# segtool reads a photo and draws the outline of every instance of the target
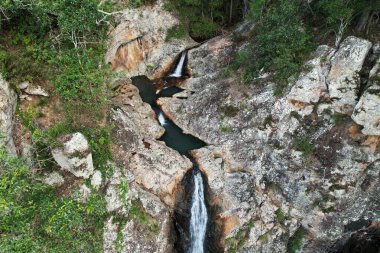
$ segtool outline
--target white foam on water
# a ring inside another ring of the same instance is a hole
[[[186,51],[182,52],[181,57],[173,73],[170,74],[169,77],[174,77],[178,78],[182,77],[182,71],[183,69],[186,56],[186,52],[184,52]]]
[[[158,113],[158,120],[161,126],[163,126],[167,124],[167,122],[162,112],[160,110]]]
[[[194,190],[192,198],[191,215],[190,224],[191,246],[191,253],[204,253],[204,242],[207,226],[208,217],[207,210],[205,203],[204,194],[204,188],[201,174],[198,170],[194,176]]]

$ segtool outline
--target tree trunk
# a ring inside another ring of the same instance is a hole
[[[243,16],[246,16],[247,12],[248,14],[249,8],[249,0],[243,0]]]
[[[233,0],[230,0],[230,8],[229,21],[230,25],[232,23],[232,19],[233,9]]]
[[[370,16],[370,12],[372,11],[369,10],[365,10],[361,15],[359,21],[356,26],[356,31],[358,32],[362,32],[364,31],[366,27]]]

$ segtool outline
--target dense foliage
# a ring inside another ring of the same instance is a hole
[[[94,0],[81,1],[77,0],[50,1],[28,0],[19,0],[15,1],[2,1],[0,7],[1,11],[0,68],[2,75],[12,83],[17,84],[22,81],[29,80],[43,85],[47,82],[54,85],[53,91],[61,97],[70,113],[68,116],[73,116],[78,125],[94,124],[94,120],[88,118],[87,122],[83,122],[81,115],[87,114],[91,118],[101,117],[99,113],[106,103],[107,95],[104,82],[107,72],[103,64],[104,43],[106,28],[100,21],[105,19],[103,14],[98,11],[98,1]]]
[[[0,5],[0,72],[14,86],[27,80],[39,85],[53,93],[53,98],[45,99],[23,111],[18,112],[19,117],[24,126],[30,130],[37,170],[32,173],[22,160],[9,157],[4,150],[0,150],[0,252],[100,252],[102,248],[102,229],[106,211],[104,198],[99,194],[92,194],[85,204],[62,193],[62,189],[56,189],[42,183],[42,174],[57,168],[51,156],[51,150],[57,143],[56,138],[63,134],[80,131],[88,137],[94,157],[94,166],[106,175],[107,161],[111,158],[110,149],[110,127],[100,127],[100,123],[104,116],[108,98],[106,83],[107,69],[103,66],[104,44],[106,37],[105,15],[98,11],[98,1],[94,0],[1,0]],[[39,117],[37,108],[61,100],[64,107],[55,109],[54,113],[60,113],[61,120],[49,129],[36,123],[35,119]]]
[[[302,65],[309,56],[315,45],[321,43],[329,43],[330,37],[334,37],[334,44],[338,45],[346,31],[359,23],[363,23],[367,31],[372,28],[371,17],[380,11],[380,3],[375,1],[359,0],[352,1],[340,0],[314,0],[310,6],[306,1],[296,0],[289,1],[283,0],[268,1],[262,0],[257,1],[251,1],[249,18],[257,23],[251,37],[251,45],[237,53],[235,58],[230,65],[233,69],[243,69],[242,80],[246,83],[250,83],[264,73],[270,73],[273,80],[277,85],[275,92],[276,95],[281,95],[284,88],[286,88],[289,81],[289,77],[293,76],[299,72]]]
[[[166,0],[166,8],[177,13],[181,21],[183,28],[181,29],[186,29],[192,37],[199,40],[203,40],[219,34],[223,28],[242,20],[243,16],[247,12],[248,4],[248,0],[211,0],[213,1],[205,0]]]
[[[102,248],[102,233],[103,221],[106,213],[105,202],[101,196],[93,193],[89,198],[86,203],[79,202],[71,197],[57,196],[58,192],[53,188],[43,183],[39,180],[38,175],[32,173],[26,164],[21,160],[17,158],[12,158],[7,155],[3,149],[0,149],[0,242],[1,252],[88,252],[100,252]]]
[[[248,83],[260,75],[260,72],[271,72],[275,73],[274,78],[278,85],[277,93],[280,93],[286,83],[287,78],[293,73],[296,73],[310,51],[310,37],[307,33],[301,20],[298,16],[299,7],[295,2],[291,1],[279,0],[269,9],[264,17],[260,21],[259,25],[254,31],[254,43],[244,51],[238,54],[235,61],[232,66],[234,67],[247,66],[247,70],[244,75],[244,81]]]

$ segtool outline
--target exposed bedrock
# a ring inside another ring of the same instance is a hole
[[[152,6],[144,6],[134,9],[127,9],[123,11],[118,18],[118,24],[115,29],[111,32],[111,37],[105,59],[106,63],[110,63],[115,70],[124,70],[129,77],[141,75],[145,75],[152,79],[163,77],[166,72],[170,70],[171,65],[175,60],[177,55],[187,48],[198,44],[189,37],[181,39],[172,39],[166,42],[166,37],[169,29],[179,24],[179,20],[172,14],[163,9],[163,1],[158,1]]]
[[[379,178],[380,158],[379,147],[380,139],[353,122],[350,117],[354,107],[364,103],[358,102],[358,90],[361,82],[356,78],[371,48],[371,43],[362,39],[351,37],[346,38],[338,49],[320,46],[299,76],[280,99],[272,94],[276,84],[267,81],[263,86],[241,86],[237,76],[223,77],[220,73],[234,50],[234,43],[229,36],[213,38],[214,39],[188,51],[188,66],[193,74],[182,86],[189,91],[186,99],[172,98],[160,98],[159,103],[164,112],[184,131],[198,137],[211,145],[192,152],[195,159],[207,177],[210,188],[215,195],[215,201],[220,208],[217,217],[224,222],[225,250],[233,249],[239,252],[286,252],[288,242],[296,232],[305,231],[301,252],[328,252],[334,243],[358,228],[350,225],[360,220],[372,221],[380,219]],[[361,116],[364,122],[360,125],[371,124],[366,117],[374,118],[378,110],[371,104],[373,111],[371,116]],[[371,88],[367,89],[359,100],[374,100],[367,95]]]
[[[353,113],[351,117],[358,124],[363,126],[362,133],[369,135],[375,135],[380,136],[380,44],[376,44],[378,53],[373,55],[377,56],[377,59],[372,69],[370,70],[368,84],[367,82],[367,87],[356,105]]]
[[[176,203],[175,195],[176,189],[187,171],[191,169],[193,165],[191,161],[174,150],[166,146],[165,143],[157,140],[163,134],[164,130],[159,124],[154,113],[149,104],[143,102],[140,97],[137,88],[128,81],[117,89],[120,94],[112,100],[114,105],[110,114],[109,123],[115,125],[112,134],[115,144],[112,149],[117,166],[117,172],[107,188],[108,211],[114,214],[112,219],[116,219],[121,215],[127,223],[116,222],[116,226],[109,220],[104,233],[105,252],[118,252],[115,245],[121,242],[122,248],[121,252],[157,252],[168,253],[173,252],[174,240],[171,236],[172,220],[172,211]],[[146,224],[139,221],[139,216],[135,217],[130,213],[138,207],[138,214],[144,214],[149,218]],[[120,195],[123,184],[128,184],[128,195]],[[122,228],[122,236],[119,242],[116,241],[118,230]]]
[[[16,94],[10,86],[8,82],[3,79],[0,74],[0,147],[5,146],[6,149],[11,155],[16,156],[16,150],[15,145],[13,139],[13,119],[16,108],[17,102],[17,98]]]

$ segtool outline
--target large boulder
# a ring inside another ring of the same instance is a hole
[[[142,100],[139,94],[139,90],[128,80],[124,84],[118,87],[118,96],[114,98],[114,103],[120,106],[112,110],[111,116],[116,123],[116,129],[121,129],[121,131],[114,131],[115,134],[119,135],[118,139],[122,142],[128,145],[132,145],[134,142],[130,140],[135,134],[128,134],[128,136],[123,136],[123,133],[136,133],[137,136],[141,136],[158,139],[164,134],[164,128],[159,125],[155,117],[155,114],[150,105],[142,101]]]
[[[61,137],[62,147],[55,148],[52,152],[53,157],[61,169],[71,172],[74,176],[78,177],[82,177],[86,179],[90,177],[94,173],[94,169],[92,155],[88,142],[84,135],[78,132],[73,134]]]
[[[152,6],[144,6],[134,9],[127,9],[123,11],[119,19],[119,24],[111,33],[111,37],[106,56],[106,62],[111,64],[114,69],[119,70],[125,70],[129,77],[141,75],[146,75],[151,78],[155,78],[162,77],[169,69],[174,60],[179,53],[185,49],[196,44],[191,38],[185,37],[182,39],[173,39],[166,42],[166,38],[169,29],[179,24],[179,20],[169,12],[164,10],[162,1],[158,1]]]
[[[133,172],[124,168],[120,168],[115,164],[109,162],[108,167],[113,170],[113,175],[109,178],[105,184],[106,188],[106,194],[107,210],[110,214],[112,222],[108,221],[105,224],[103,240],[104,252],[110,253],[123,252],[127,253],[130,252],[152,252],[163,253],[172,252],[170,240],[169,229],[171,224],[169,208],[154,194],[153,194],[137,181]],[[149,178],[152,175],[146,171],[145,177]]]
[[[340,45],[339,49],[331,59],[331,68],[327,80],[330,96],[333,100],[333,108],[336,112],[346,114],[351,114],[357,102],[357,97],[360,84],[360,80],[359,71],[361,70],[368,53],[371,48],[372,43],[366,40],[351,36],[345,39]]]
[[[330,67],[330,60],[334,52],[334,49],[324,45],[319,47],[316,51],[315,56],[312,60],[308,61],[305,65],[306,70],[301,73],[297,80],[295,84],[288,95],[288,98],[292,104],[296,105],[305,104],[314,104],[318,102],[322,97],[326,97],[328,94],[328,89],[326,83],[326,77]]]
[[[145,189],[157,196],[166,204],[173,207],[174,203],[175,188],[186,172],[188,170],[192,168],[192,164],[190,160],[182,156],[176,151],[168,147],[162,142],[160,142],[145,140],[145,144],[147,148],[142,150],[131,157],[129,168],[134,174],[136,183],[140,185]]]
[[[362,133],[368,135],[380,135],[380,82],[371,86],[364,92],[355,108],[354,112],[351,117],[358,124],[363,126]]]
[[[17,101],[17,97],[15,92],[11,88],[8,82],[7,83],[0,74],[0,147],[5,146],[6,150],[12,155],[16,156],[16,149],[14,143],[12,134],[13,132],[13,119],[16,108]]]

